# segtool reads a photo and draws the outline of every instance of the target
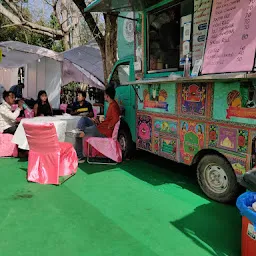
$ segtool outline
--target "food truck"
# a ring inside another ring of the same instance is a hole
[[[118,16],[118,59],[109,78],[109,83],[116,86],[117,94],[116,99],[124,110],[124,115],[119,133],[119,141],[126,155],[132,148],[132,142],[136,143],[136,149],[144,150],[171,160],[189,165],[196,166],[198,182],[204,193],[210,198],[220,202],[228,202],[234,199],[239,192],[238,176],[255,167],[256,120],[256,83],[255,64],[256,32],[252,24],[256,24],[256,0],[125,0],[121,1],[107,0],[94,0],[87,4],[86,12],[106,12]]]

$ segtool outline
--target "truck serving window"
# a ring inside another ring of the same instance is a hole
[[[181,17],[184,16],[185,12],[191,14],[193,11],[193,1],[189,0],[184,0],[182,1],[176,1],[174,4],[170,3],[160,8],[154,10],[148,13],[147,20],[147,62],[147,67],[148,73],[159,72],[171,71],[175,71],[179,70],[180,62],[180,53],[181,31]]]

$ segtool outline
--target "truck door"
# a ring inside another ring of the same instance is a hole
[[[133,66],[131,66],[132,61],[124,61],[120,62],[120,61],[116,63],[116,64],[110,77],[109,83],[115,87],[116,89],[116,99],[120,106],[122,111],[122,115],[124,119],[124,121],[128,124],[131,134],[133,141],[135,141],[135,128],[136,122],[135,105],[136,101],[134,89],[130,86],[120,86],[121,84],[126,83],[133,80],[134,82],[134,73]]]

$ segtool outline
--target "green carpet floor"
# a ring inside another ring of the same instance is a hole
[[[218,204],[207,199],[201,192],[197,185],[193,169],[147,154],[143,154],[135,159],[116,166],[94,166],[86,164],[81,165],[76,175],[60,186],[34,184],[26,182],[26,174],[27,162],[14,159],[0,159],[1,172],[0,187],[0,256],[35,256],[39,255],[56,256],[61,255],[84,256],[161,256],[209,256],[240,255],[240,227],[241,223],[238,211],[234,206]]]

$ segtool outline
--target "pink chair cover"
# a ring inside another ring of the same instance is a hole
[[[42,124],[33,124],[23,123],[24,128],[30,149],[29,153],[28,166],[28,173],[27,178],[29,181],[36,182],[42,184],[59,184],[59,177],[73,174],[77,172],[78,162],[77,156],[72,144],[64,142],[59,142],[57,136],[55,127],[52,123]]]
[[[25,109],[24,112],[26,118],[33,118],[34,116],[34,111],[32,110]]]
[[[95,119],[97,116],[98,111],[97,110],[96,108],[93,108],[94,116]]]
[[[60,110],[61,110],[65,111],[63,112],[66,113],[68,105],[69,104],[60,104]]]
[[[12,141],[13,135],[9,134],[6,134],[0,133],[0,157],[17,157],[18,155],[18,149],[16,144],[12,143]]]
[[[93,157],[98,156],[98,152],[99,153],[112,160],[119,163],[122,162],[122,152],[121,147],[118,141],[117,140],[119,127],[120,125],[120,121],[118,121],[115,126],[112,136],[112,138],[103,138],[93,137],[85,138],[84,141],[84,145],[83,150],[84,148],[84,154],[87,155],[89,154],[88,149],[88,144],[86,143],[89,143],[93,148],[91,156]]]

